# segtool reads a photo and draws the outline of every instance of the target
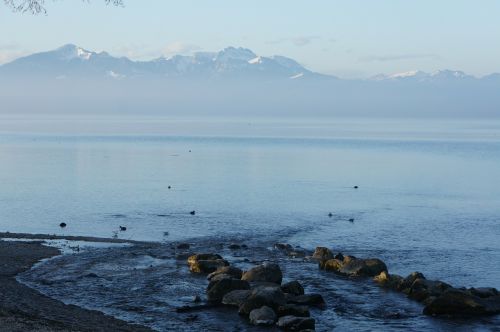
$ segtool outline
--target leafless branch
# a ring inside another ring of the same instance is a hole
[[[17,12],[36,14],[44,14],[47,12],[44,6],[46,1],[47,0],[3,0],[6,5],[14,11]],[[123,0],[103,0],[107,5],[111,4],[117,6],[123,6]],[[90,1],[88,0],[82,0],[85,1]]]

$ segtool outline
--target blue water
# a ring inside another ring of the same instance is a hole
[[[54,233],[77,235],[115,236],[140,240],[171,241],[189,238],[223,235],[258,235],[263,238],[283,233],[283,241],[311,249],[318,245],[327,246],[355,255],[381,257],[392,271],[403,275],[416,270],[424,272],[428,278],[440,279],[457,286],[490,286],[500,288],[500,133],[500,123],[492,121],[416,121],[351,119],[347,120],[243,120],[143,118],[107,119],[3,118],[0,130],[0,231]],[[127,233],[116,233],[119,225],[127,226]],[[69,225],[64,231],[57,226],[64,221]]]

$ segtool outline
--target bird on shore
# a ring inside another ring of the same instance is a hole
[[[195,210],[194,210],[190,211],[191,216],[192,215],[195,215],[196,214]]]
[[[119,226],[120,231],[125,231],[128,229],[124,226]]]
[[[59,226],[62,228],[64,228],[68,225],[64,222],[61,222]]]

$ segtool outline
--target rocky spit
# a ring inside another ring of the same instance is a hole
[[[160,331],[175,330],[206,331],[247,331],[284,330],[289,331],[374,330],[374,322],[389,330],[405,330],[414,323],[431,322],[415,326],[414,331],[429,330],[429,326],[448,330],[470,326],[470,322],[482,321],[500,313],[500,296],[495,288],[456,288],[442,281],[426,279],[423,273],[414,272],[405,277],[389,273],[387,265],[379,258],[360,258],[334,251],[327,247],[318,247],[313,251],[283,243],[275,243],[246,238],[224,243],[221,239],[194,240],[189,242],[157,244],[137,242],[127,247],[104,249],[69,255],[57,256],[28,271],[29,267],[39,259],[56,255],[57,251],[49,247],[50,254],[36,255],[47,248],[37,243],[0,242],[3,249],[31,247],[30,259],[24,263],[16,256],[22,267],[10,274],[3,286],[2,308],[0,315],[3,323],[15,318],[23,324],[23,331],[37,331],[27,325],[31,319],[59,331],[88,330],[87,326],[94,326],[97,332],[103,324],[115,324],[118,330],[148,330],[140,326],[123,323],[109,315]],[[85,308],[102,310],[107,316],[72,305],[68,306],[57,300],[64,300]],[[20,281],[35,288],[44,295],[15,281],[14,275],[20,272]],[[11,252],[6,250],[2,259],[6,263]],[[17,298],[12,298],[20,287],[24,290]],[[127,268],[131,261],[144,265]],[[350,317],[348,326],[338,318]],[[381,300],[375,290],[380,290],[383,297],[387,300]],[[495,317],[487,326],[493,326],[498,321]],[[406,310],[412,304],[418,311]],[[105,305],[99,303],[99,298],[105,298]],[[10,314],[12,308],[16,310],[16,317]],[[32,303],[22,307],[18,303]],[[40,311],[44,316],[36,318]],[[80,320],[79,315],[88,318]]]
[[[327,305],[321,294],[305,294],[303,285],[296,280],[282,284],[283,274],[279,265],[271,262],[264,262],[245,271],[233,266],[220,255],[213,253],[197,253],[187,259],[189,270],[194,273],[207,275],[208,283],[206,290],[207,306],[223,305],[237,311],[241,315],[248,318],[249,324],[260,326],[276,326],[287,331],[315,331],[315,321],[310,312],[309,307],[324,309]],[[495,315],[500,313],[500,295],[495,288],[455,288],[444,282],[436,280],[428,280],[421,272],[414,272],[405,277],[389,273],[386,264],[378,258],[359,258],[339,253],[334,254],[328,247],[317,247],[312,255],[308,256],[305,251],[297,250],[288,244],[278,243],[273,247],[291,257],[302,257],[306,260],[317,261],[320,269],[351,278],[371,278],[377,285],[403,294],[414,300],[424,304],[423,314],[435,316],[442,315],[453,317]],[[200,306],[178,308],[179,313],[197,309]]]

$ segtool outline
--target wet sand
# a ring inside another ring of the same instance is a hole
[[[41,260],[55,256],[60,254],[58,249],[42,245],[41,242],[22,242],[0,241],[0,331],[7,331],[11,332],[20,331],[120,331],[152,331],[148,328],[127,323],[97,311],[83,309],[73,305],[67,305],[59,301],[43,295],[36,291],[20,283],[15,279],[16,275],[30,269],[33,265]],[[0,233],[0,237],[17,237],[12,234]],[[18,236],[18,238],[33,238],[34,235]]]

